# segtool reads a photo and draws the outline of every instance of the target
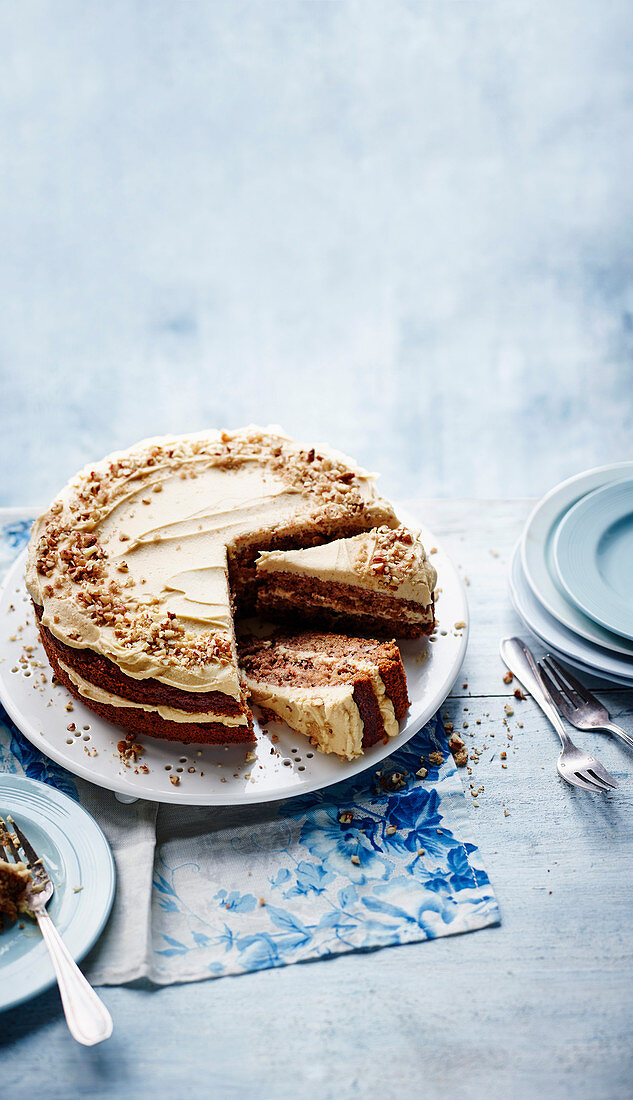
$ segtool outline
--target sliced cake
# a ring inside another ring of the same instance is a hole
[[[239,658],[244,685],[252,702],[283,719],[293,729],[307,736],[318,749],[351,760],[361,755],[366,748],[383,739],[395,736],[408,707],[406,679],[397,645],[393,642],[306,631],[298,633],[277,635],[268,639],[246,638],[239,644]]]
[[[196,742],[246,742],[253,739],[252,719],[240,681],[235,642],[234,613],[254,610],[257,584],[255,561],[260,551],[307,547],[397,521],[392,507],[375,492],[372,476],[341,455],[325,447],[302,446],[275,429],[247,428],[243,430],[151,439],[88,466],[72,479],[33,527],[27,566],[27,586],[34,603],[42,641],[57,678],[87,706],[133,733]]]
[[[437,576],[416,533],[404,527],[392,528],[382,526],[352,537],[342,538],[311,548],[259,553],[256,563],[258,582],[258,610],[265,615],[303,620],[316,624],[397,637],[418,637],[431,633],[435,626],[433,593]]]

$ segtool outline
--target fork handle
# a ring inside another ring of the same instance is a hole
[[[86,1046],[92,1046],[105,1040],[111,1036],[113,1029],[113,1023],[109,1012],[81,971],[70,954],[46,909],[43,907],[35,912],[39,926],[53,963],[68,1027],[75,1040]]]
[[[633,738],[620,727],[617,724],[610,722],[604,724],[601,728],[611,733],[628,746],[633,749]]]

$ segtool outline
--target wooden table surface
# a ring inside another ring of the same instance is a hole
[[[530,501],[451,501],[408,502],[443,540],[467,579],[472,628],[464,669],[442,711],[483,755],[463,782],[485,787],[476,800],[469,796],[477,841],[501,906],[502,926],[466,935],[189,985],[164,988],[104,988],[102,992],[115,1020],[115,1036],[101,1048],[83,1049],[69,1039],[55,990],[2,1017],[0,1096],[137,1098],[154,1097],[500,1097],[630,1097],[633,1093],[633,924],[630,913],[633,890],[633,754],[604,735],[577,734],[578,743],[594,749],[620,783],[617,793],[599,797],[569,788],[556,774],[557,737],[531,701],[515,701],[498,654],[499,637],[516,632],[529,639],[511,608],[505,585],[509,558],[530,506]],[[617,722],[633,728],[633,691],[620,689],[601,693]],[[504,708],[510,700],[515,714],[506,718]]]

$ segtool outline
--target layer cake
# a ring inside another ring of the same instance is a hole
[[[372,477],[349,459],[325,447],[300,446],[277,429],[254,428],[150,439],[86,467],[69,483],[34,526],[28,553],[27,586],[34,603],[43,643],[57,678],[90,708],[133,733],[197,742],[246,742],[253,739],[252,720],[239,670],[233,616],[254,611],[257,602],[258,572],[255,562],[261,552],[299,550],[398,523],[393,508],[376,494]]]

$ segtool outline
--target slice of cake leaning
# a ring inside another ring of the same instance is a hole
[[[406,678],[397,645],[393,642],[307,631],[265,639],[249,637],[242,640],[239,646],[239,658],[243,681],[251,702],[283,719],[293,729],[307,736],[318,749],[350,760],[360,756],[367,747],[397,734],[408,705]]]
[[[258,610],[265,615],[303,620],[316,624],[384,635],[415,638],[431,633],[435,625],[433,592],[438,578],[416,533],[404,527],[392,528],[382,526],[365,533],[304,549],[261,553],[256,561],[258,580]]]

